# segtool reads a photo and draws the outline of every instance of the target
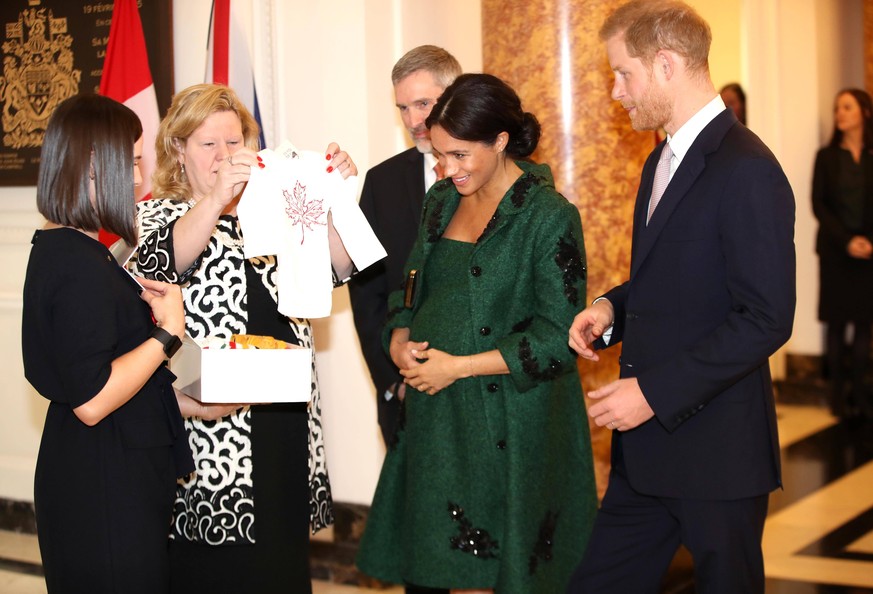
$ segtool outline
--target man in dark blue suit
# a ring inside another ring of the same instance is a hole
[[[403,268],[417,234],[424,194],[440,175],[434,168],[437,162],[431,151],[429,131],[424,123],[437,99],[462,71],[456,59],[444,49],[429,44],[411,49],[395,65],[392,71],[395,99],[401,118],[413,141],[415,146],[371,168],[366,175],[360,201],[361,208],[387,253],[386,258],[355,276],[349,284],[354,321],[364,357],[376,389],[378,419],[386,444],[390,445],[398,420],[400,405],[406,391],[400,373],[382,347],[382,332],[387,313],[387,298],[403,281]]]
[[[794,198],[788,182],[772,152],[727,109],[710,80],[708,58],[711,35],[708,25],[686,4],[672,0],[635,0],[614,11],[600,30],[615,77],[612,98],[621,102],[636,130],[666,129],[667,135],[645,162],[635,206],[630,277],[579,314],[570,329],[570,344],[582,357],[597,361],[595,350],[621,342],[620,379],[592,392],[589,413],[598,425],[613,430],[611,475],[584,559],[571,580],[570,593],[656,592],[678,546],[684,544],[693,557],[697,593],[764,593],[764,577],[761,541],[769,493],[781,485],[778,438],[768,359],[791,335],[795,304]]]

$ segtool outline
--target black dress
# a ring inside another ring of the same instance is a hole
[[[819,222],[816,245],[820,260],[819,321],[841,323],[850,322],[873,323],[873,260],[855,259],[847,254],[847,246],[853,236],[862,235],[873,241],[873,154],[863,152],[859,163],[855,163],[850,152],[839,147],[828,146],[819,151],[816,158],[813,182],[812,202],[815,215]]]
[[[154,594],[168,591],[169,576],[167,544],[176,478],[194,468],[184,436],[181,415],[170,384],[175,377],[162,365],[133,398],[91,428],[83,423],[72,411],[98,394],[110,377],[112,360],[144,343],[153,327],[149,308],[139,297],[137,287],[101,243],[75,230],[62,228],[35,232],[25,280],[22,337],[25,376],[40,394],[50,400],[40,447],[35,478],[35,503],[38,538],[49,592],[126,593]]]

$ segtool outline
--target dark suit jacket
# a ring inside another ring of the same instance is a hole
[[[369,170],[365,178],[359,206],[388,254],[386,258],[354,276],[349,284],[351,302],[355,325],[365,360],[376,388],[379,422],[386,442],[390,441],[396,422],[396,399],[386,403],[383,395],[390,386],[402,379],[398,370],[382,347],[382,333],[387,313],[388,295],[402,285],[403,269],[417,234],[424,195],[424,156],[414,147],[390,158]]]
[[[778,161],[760,139],[738,122],[731,111],[726,109],[707,125],[694,142],[670,182],[648,226],[644,219],[662,142],[645,163],[635,209],[630,279],[605,295],[616,309],[612,344],[622,340],[621,377],[636,377],[656,417],[625,433],[614,432],[613,455],[623,455],[629,481],[637,491],[654,496],[707,499],[733,499],[765,494],[782,484],[774,402],[768,359],[791,335],[795,304],[794,197]]]

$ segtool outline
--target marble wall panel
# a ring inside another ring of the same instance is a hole
[[[864,22],[863,26],[865,75],[865,88],[868,93],[873,93],[873,0],[864,0],[864,10],[863,14]]]
[[[589,272],[588,283],[588,301],[627,279],[629,268],[633,205],[643,162],[655,144],[654,134],[636,132],[631,128],[626,112],[610,96],[613,77],[598,31],[603,21],[624,0],[482,0],[483,70],[506,80],[520,95],[524,108],[537,116],[543,128],[543,136],[533,159],[552,165],[558,190],[579,208],[585,236]],[[599,363],[580,362],[585,392],[618,378],[618,348],[604,352]],[[610,431],[592,426],[599,493],[605,489],[608,466]]]

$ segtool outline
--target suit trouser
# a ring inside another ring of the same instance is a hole
[[[597,515],[584,557],[571,579],[568,592],[574,594],[613,594],[619,592],[631,594],[659,593],[664,576],[679,545],[684,544],[691,554],[694,562],[695,591],[699,594],[764,594],[764,575],[761,542],[769,495],[735,500],[696,500],[655,497],[641,494],[631,487],[624,472],[623,462],[619,461],[612,469],[607,490]]]

